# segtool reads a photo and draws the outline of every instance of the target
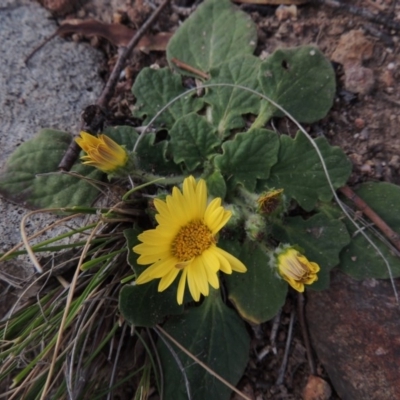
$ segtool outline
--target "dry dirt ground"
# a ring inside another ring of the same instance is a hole
[[[323,135],[333,144],[340,146],[352,161],[354,166],[350,184],[355,185],[366,180],[386,181],[400,184],[400,116],[398,112],[400,105],[400,84],[398,78],[400,73],[399,32],[386,26],[368,20],[363,16],[354,15],[345,10],[333,8],[326,4],[305,4],[285,10],[276,6],[241,4],[241,8],[257,23],[259,39],[256,54],[262,56],[272,53],[277,47],[290,47],[305,44],[316,44],[333,63],[337,76],[337,93],[333,109],[324,120],[307,128],[314,136]],[[286,342],[291,311],[295,306],[295,298],[289,297],[281,315],[276,338],[276,354],[272,350],[265,354],[270,342],[272,321],[253,330],[253,337],[251,359],[239,387],[254,399],[300,399],[309,374],[304,345],[299,326],[296,321],[286,370],[282,385],[276,385]],[[54,16],[59,22],[67,18],[85,18],[94,17],[108,22],[116,20],[134,28],[139,27],[152,12],[151,1],[133,0],[115,2],[89,1],[67,14]],[[162,66],[167,65],[164,52],[151,52],[147,54],[135,50],[125,71],[125,78],[120,81],[111,104],[111,116],[120,123],[136,123],[131,117],[130,108],[135,102],[129,90],[137,74],[143,67],[156,63]],[[192,9],[193,0],[172,2],[180,8],[168,7],[152,27],[152,32],[173,32]],[[374,14],[380,12],[386,15],[390,21],[400,22],[400,5],[394,0],[350,0],[345,3],[359,6]],[[106,80],[116,60],[117,49],[103,40],[82,38],[76,35],[71,40],[88,40],[105,52],[107,61],[98,67],[100,72]],[[294,134],[295,130],[286,120],[274,121],[283,133]],[[132,395],[128,389],[114,398],[127,399]],[[324,377],[323,366],[318,366],[318,373]],[[331,399],[340,399],[333,393]],[[63,3],[56,0],[52,3]]]

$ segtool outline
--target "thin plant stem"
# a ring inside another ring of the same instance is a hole
[[[295,313],[294,308],[291,312],[290,317],[289,327],[287,337],[284,354],[281,366],[279,370],[278,379],[277,377],[276,385],[280,385],[282,384],[284,380],[284,376],[286,369],[290,346],[292,339],[293,328],[295,317]]]
[[[309,365],[311,375],[317,375],[314,359],[312,352],[306,321],[304,313],[304,307],[305,301],[303,293],[298,292],[297,300],[298,310],[298,317],[301,328],[304,343],[306,350],[308,363]]]

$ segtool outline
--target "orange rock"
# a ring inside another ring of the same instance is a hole
[[[328,383],[324,380],[318,376],[310,375],[307,383],[303,391],[302,396],[303,400],[328,400],[331,396],[332,392],[330,387]]]

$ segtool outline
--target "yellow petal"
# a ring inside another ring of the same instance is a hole
[[[195,301],[199,301],[200,297],[200,292],[198,286],[197,287],[196,277],[193,273],[192,267],[191,269],[190,266],[192,265],[190,265],[186,268],[187,270],[187,278],[189,290],[192,296]]]
[[[159,283],[158,287],[158,291],[161,292],[168,288],[173,282],[177,276],[179,272],[180,271],[176,268],[172,268],[166,275],[162,277]]]
[[[238,259],[229,253],[224,250],[220,248],[216,248],[221,257],[225,257],[225,258],[229,263],[233,271],[239,272],[243,273],[247,271],[247,269],[243,263]]]
[[[172,258],[167,258],[169,259],[162,260],[155,263],[142,272],[136,280],[136,284],[142,284],[154,279],[160,278],[168,274],[172,270],[170,269],[175,269],[175,260]]]
[[[188,270],[186,267],[184,270],[183,268],[182,274],[179,281],[177,293],[177,301],[180,306],[183,302],[183,300],[185,288],[187,276],[187,272]]]

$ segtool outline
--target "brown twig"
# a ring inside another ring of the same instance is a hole
[[[306,350],[307,358],[310,370],[310,375],[317,375],[317,373],[311,347],[310,340],[306,323],[304,312],[304,306],[305,300],[303,294],[299,292],[297,297],[298,315],[299,322],[301,327],[302,335],[304,343]]]
[[[40,44],[31,51],[32,52],[28,54],[24,60],[24,64],[27,65],[27,64],[32,57],[42,48],[49,42],[53,39],[58,35],[58,32],[56,31],[47,38]]]
[[[177,67],[189,72],[190,72],[199,76],[206,80],[210,79],[210,76],[204,72],[181,61],[175,58],[171,58],[171,62],[177,66]]]
[[[374,212],[365,201],[358,196],[350,187],[344,186],[338,190],[356,205],[355,206],[371,220],[375,225],[395,247],[400,251],[400,235],[391,229],[379,216],[379,215]]]
[[[135,47],[145,33],[163,10],[171,0],[164,0],[160,5],[140,28],[132,38],[126,48],[121,52],[106,84],[101,94],[96,103],[97,106],[101,108],[106,108],[113,94],[116,85],[127,60]],[[70,170],[79,155],[79,148],[74,140],[72,140],[70,145],[59,164],[58,169],[66,171]]]
[[[400,23],[396,22],[389,16],[381,14],[374,14],[364,8],[362,8],[349,4],[336,0],[312,0],[312,3],[316,4],[325,5],[330,7],[339,9],[347,13],[362,17],[368,20],[385,26],[396,31],[400,31]]]

